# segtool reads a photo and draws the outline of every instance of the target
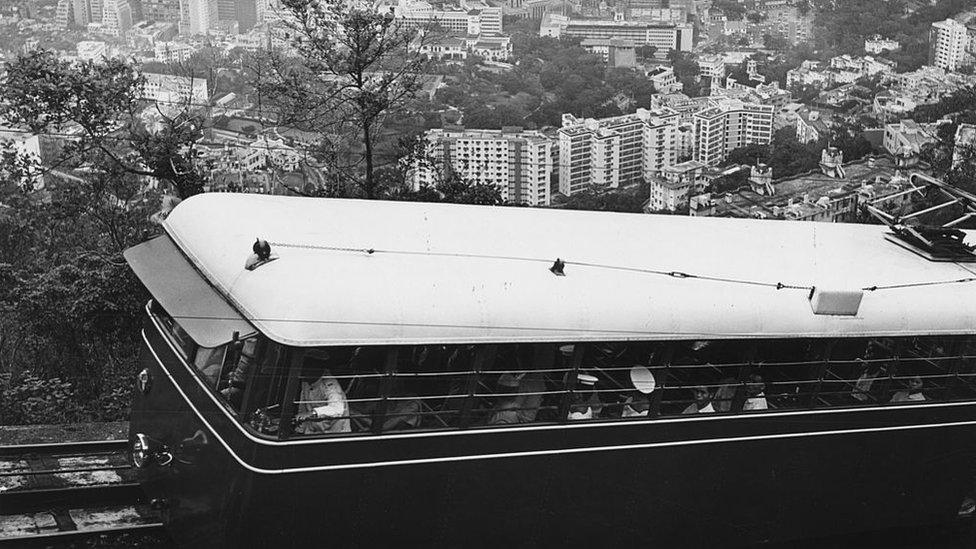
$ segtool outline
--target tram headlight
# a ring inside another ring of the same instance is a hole
[[[148,438],[145,434],[137,433],[132,445],[132,459],[135,466],[139,468],[142,468],[148,465],[152,458],[152,452]]]
[[[152,377],[148,369],[149,368],[145,368],[137,374],[137,385],[140,391],[144,394],[148,394],[152,384]]]

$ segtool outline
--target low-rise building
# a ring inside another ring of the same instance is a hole
[[[925,145],[938,142],[935,126],[920,124],[911,119],[905,119],[898,122],[885,125],[883,144],[884,148],[893,156],[905,158],[917,158]]]
[[[830,132],[830,128],[836,123],[835,115],[830,111],[823,109],[818,109],[804,106],[797,110],[795,119],[796,129],[796,139],[802,143],[809,143],[827,138]]]
[[[648,70],[647,75],[653,84],[655,91],[665,94],[677,93],[683,91],[683,84],[678,81],[672,67],[668,66],[658,66]]]
[[[539,31],[540,36],[558,38],[565,36],[578,37],[582,39],[618,39],[629,40],[638,45],[653,45],[660,51],[667,51],[673,49],[681,51],[691,51],[693,46],[693,26],[686,23],[675,24],[638,21],[599,19],[574,19],[566,16],[549,13],[544,16]]]
[[[606,63],[612,67],[632,68],[636,66],[636,43],[631,40],[623,39],[587,38],[580,41],[580,46],[589,52],[601,55]]]
[[[705,186],[700,177],[705,167],[702,163],[694,161],[687,161],[664,168],[659,174],[648,179],[650,190],[650,195],[647,208],[650,211],[667,211],[674,212],[688,208],[689,197],[700,193]]]
[[[181,63],[186,61],[191,57],[195,50],[191,45],[179,42],[165,41],[155,42],[154,53],[156,61],[163,63]]]
[[[141,98],[154,101],[160,104],[161,108],[169,108],[175,110],[180,110],[186,106],[196,106],[205,105],[209,99],[209,92],[206,79],[151,73],[144,73],[145,80],[141,92]]]
[[[699,67],[701,77],[706,77],[711,78],[713,82],[719,82],[723,81],[726,75],[726,66],[725,59],[720,55],[703,55],[698,58],[697,62]]]
[[[843,163],[843,154],[833,147],[823,150],[820,169],[810,172],[772,181],[768,187],[761,185],[763,192],[757,192],[761,187],[750,179],[750,185],[713,199],[697,211],[695,215],[830,222],[849,222],[857,220],[860,214],[860,205],[869,200],[875,205],[884,204],[888,195],[898,204],[910,198],[899,192],[912,187],[907,175],[893,158],[887,156],[866,158],[848,163]]]
[[[900,44],[897,40],[882,38],[879,34],[865,40],[864,48],[867,53],[874,54],[879,54],[885,51],[898,51],[900,48]]]
[[[958,167],[962,162],[973,159],[976,152],[976,125],[970,124],[960,124],[957,128],[954,138],[953,163],[953,168]]]
[[[105,42],[99,41],[81,41],[76,44],[77,56],[80,61],[98,61],[107,56],[107,46]]]

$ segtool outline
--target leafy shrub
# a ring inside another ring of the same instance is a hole
[[[9,374],[0,375],[0,423],[11,424],[39,424],[71,422],[79,420],[81,409],[76,398],[76,394],[72,384],[57,377],[43,379],[28,371],[24,371],[15,379]]]

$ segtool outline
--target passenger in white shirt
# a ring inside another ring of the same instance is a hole
[[[692,391],[695,401],[690,405],[684,409],[683,414],[710,413],[716,412],[711,401],[711,395],[709,389],[705,386],[697,386],[692,388]]]
[[[919,376],[914,376],[909,381],[909,387],[907,391],[899,391],[893,396],[890,402],[926,401],[926,397],[922,394],[923,382]]]
[[[758,374],[752,374],[749,381],[746,385],[746,390],[747,398],[744,403],[743,407],[743,411],[758,410],[766,410],[768,407],[764,392],[765,385],[762,376]]]
[[[295,432],[301,434],[330,433],[351,432],[351,427],[349,407],[345,393],[339,382],[327,368],[305,367],[302,373],[301,387],[295,419],[296,425]]]

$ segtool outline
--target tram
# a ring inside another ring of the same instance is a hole
[[[181,202],[164,221],[165,234],[125,251],[126,259],[153,297],[145,309],[142,362],[133,391],[130,437],[140,480],[179,543],[190,546],[534,546],[653,543],[658,546],[736,546],[952,521],[972,493],[976,443],[976,264],[900,241],[883,226],[687,217],[205,193]]]

